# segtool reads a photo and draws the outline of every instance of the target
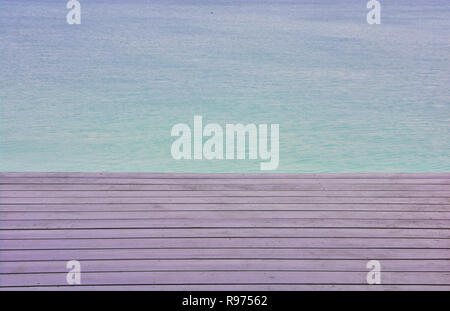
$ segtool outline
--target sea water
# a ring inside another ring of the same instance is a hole
[[[450,167],[450,2],[446,0],[381,1],[381,25],[368,25],[366,0],[289,1],[207,0],[145,1],[81,0],[81,25],[67,25],[66,0],[48,1],[0,0],[0,171],[125,171],[148,172],[257,172],[260,160],[174,160],[171,155],[171,128],[178,123],[192,123],[194,116],[201,115],[206,123],[279,124],[280,154],[278,172],[449,172]]]

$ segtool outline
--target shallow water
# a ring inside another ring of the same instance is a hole
[[[170,136],[171,127],[178,123],[193,123],[193,115],[202,115],[205,123],[280,123],[280,164],[277,172],[450,172],[450,1],[382,1],[382,25],[367,25],[365,1],[287,1],[125,1],[80,1],[82,6],[82,25],[66,25],[65,1],[0,1],[0,171],[139,171],[172,172],[259,172],[259,160],[176,161],[171,158],[170,149],[174,138]]]

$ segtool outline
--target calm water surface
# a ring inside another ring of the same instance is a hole
[[[259,161],[174,161],[170,154],[172,126],[177,123],[193,123],[193,115],[202,115],[205,123],[280,123],[280,164],[277,172],[450,172],[450,2],[446,0],[422,1],[382,1],[382,25],[367,25],[365,1],[102,1],[82,0],[82,24],[70,26],[65,22],[65,1],[0,1],[0,171],[123,171],[188,172],[259,172]]]

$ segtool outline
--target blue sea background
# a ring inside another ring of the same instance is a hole
[[[382,25],[368,25],[366,21],[366,0],[304,1],[180,1],[107,1],[81,0],[82,25],[66,24],[66,0],[48,1],[0,0],[0,171],[125,171],[148,172],[258,172],[260,160],[175,161],[171,156],[170,149],[174,138],[170,136],[171,127],[178,123],[193,124],[193,115],[202,115],[205,123],[280,123],[280,163],[278,172],[450,172],[450,0],[382,1]]]

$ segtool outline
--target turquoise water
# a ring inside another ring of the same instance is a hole
[[[0,1],[0,171],[128,171],[183,172],[258,172],[260,160],[173,161],[170,150],[174,138],[170,136],[171,127],[178,123],[193,123],[193,115],[202,115],[205,123],[280,123],[280,162],[278,172],[450,172],[450,2],[446,0],[434,1],[382,1],[382,25],[366,24],[366,1],[106,1],[81,0],[82,25],[67,25],[65,1]]]

